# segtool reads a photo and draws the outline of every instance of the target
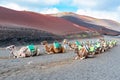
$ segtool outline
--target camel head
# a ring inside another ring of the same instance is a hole
[[[16,49],[15,45],[11,45],[7,47],[6,46],[6,50],[9,50],[10,54],[12,54],[14,57],[15,59],[17,57],[16,50]],[[10,56],[10,55],[9,54],[9,56]]]
[[[45,45],[49,43],[47,41],[43,41],[42,40],[41,45]]]
[[[11,45],[5,48],[8,50],[11,51],[15,49],[15,45]]]
[[[68,46],[72,49],[74,49],[78,46],[74,43],[70,43],[69,41]]]
[[[68,44],[68,40],[66,39],[64,39],[63,42],[63,44]]]

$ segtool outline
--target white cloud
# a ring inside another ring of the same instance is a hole
[[[39,4],[41,5],[45,5],[49,6],[58,4],[60,1],[61,0],[39,0]]]
[[[73,0],[73,5],[77,6],[78,7],[82,6],[83,7],[92,7],[97,6],[98,2],[98,0]]]
[[[24,1],[28,2],[32,2],[35,3],[40,1],[38,0],[21,0],[19,1],[23,1],[26,2]]]
[[[119,12],[115,11],[114,12],[110,11],[100,11],[86,10],[78,9],[76,13],[81,15],[85,15],[97,18],[104,19],[109,19],[113,20],[120,21],[119,16]]]
[[[57,8],[50,8],[48,9],[44,9],[41,11],[40,12],[40,13],[45,14],[52,14],[60,12]]]
[[[22,2],[26,2],[35,3],[39,2],[39,0],[13,0],[13,1]],[[11,0],[11,1],[12,1],[12,0]]]
[[[9,3],[7,4],[1,4],[0,6],[1,6],[12,9],[17,10],[28,10],[28,8],[17,5],[19,4],[13,3]]]
[[[19,0],[23,2],[34,3],[41,5],[50,6],[55,5],[60,3],[60,0]]]

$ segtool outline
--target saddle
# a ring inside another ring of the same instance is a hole
[[[76,41],[75,43],[77,46],[81,45],[80,42]]]
[[[89,52],[94,52],[95,51],[95,47],[94,46],[90,46],[92,47],[89,47]]]
[[[35,51],[35,46],[33,45],[29,45],[27,46],[30,51],[31,51],[32,55],[34,55]]]
[[[58,42],[54,42],[53,44],[55,48],[61,48],[61,44]]]
[[[98,48],[100,48],[100,43],[96,43],[95,46],[96,50]]]

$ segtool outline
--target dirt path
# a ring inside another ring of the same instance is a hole
[[[79,79],[86,80],[118,80],[120,79],[119,74],[120,74],[119,69],[120,71],[120,67],[119,62],[120,64],[119,55],[120,57],[119,51],[120,47],[120,43],[119,41],[119,45],[110,50],[109,51],[102,54],[97,55],[95,58],[90,58],[83,60],[73,60],[73,58],[75,55],[72,50],[64,54],[44,55],[46,54],[40,56],[25,58],[14,59],[12,58],[8,58],[7,54],[9,53],[3,49],[0,50],[2,52],[0,56],[0,80],[81,80]],[[112,37],[107,37],[105,38],[109,39]],[[118,40],[120,39],[118,38],[117,38]]]

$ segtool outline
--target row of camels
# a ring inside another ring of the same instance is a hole
[[[83,43],[84,42],[74,41],[76,42],[71,42],[66,39],[64,39],[62,43],[58,42],[59,41],[54,41],[53,44],[50,44],[46,41],[42,41],[41,44],[42,45],[44,46],[45,50],[46,53],[49,54],[65,53],[69,50],[70,50],[77,54],[78,55],[74,58],[77,59],[84,59],[88,57],[94,57],[96,53],[97,54],[102,53],[115,46],[116,46],[117,42],[116,40],[110,40],[100,39],[97,41],[93,42],[87,41]],[[40,55],[40,49],[34,45],[30,45],[23,47],[18,50],[17,49],[15,45],[11,45],[5,48],[8,50],[9,50],[10,54],[12,54],[14,58],[22,58],[27,57],[36,56]]]

